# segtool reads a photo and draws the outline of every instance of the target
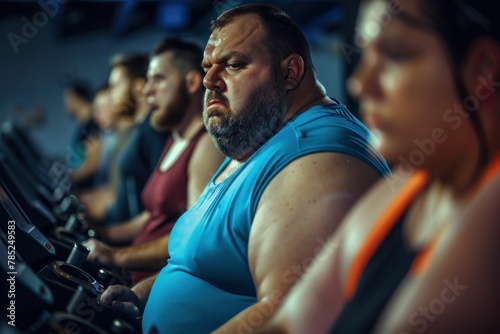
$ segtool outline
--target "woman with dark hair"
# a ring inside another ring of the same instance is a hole
[[[348,85],[351,93],[360,100],[364,118],[379,135],[379,151],[395,167],[393,179],[381,181],[356,205],[299,283],[294,288],[272,321],[262,332],[313,333],[474,333],[499,332],[498,313],[499,280],[500,276],[497,262],[500,252],[498,240],[500,214],[497,203],[500,192],[500,93],[500,34],[497,3],[489,0],[421,1],[401,1],[368,0],[362,3],[358,19],[358,41],[362,42],[362,59]]]

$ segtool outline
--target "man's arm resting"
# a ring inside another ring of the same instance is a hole
[[[143,280],[130,289],[122,285],[115,285],[111,286],[103,292],[99,299],[101,303],[111,306],[135,317],[142,315],[153,284],[156,279],[157,275],[154,275]]]
[[[108,228],[101,229],[101,239],[105,242],[112,245],[129,244],[137,234],[142,228],[147,221],[149,217],[148,211],[143,211],[143,212],[130,220]]]
[[[117,248],[113,257],[114,257],[115,266],[120,267],[124,267],[130,270],[143,271],[153,271],[162,269],[165,265],[168,257],[168,243],[170,232],[160,237],[141,244],[121,248]]]
[[[126,268],[127,270],[146,271],[152,271],[159,270],[165,266],[168,255],[168,247],[169,234],[165,235],[142,244],[119,248],[115,247],[111,247],[95,239],[90,239],[83,243],[84,246],[88,247],[90,251],[87,260],[95,262],[106,266]]]

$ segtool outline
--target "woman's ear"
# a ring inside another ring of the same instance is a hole
[[[291,54],[281,62],[281,68],[280,68],[284,78],[286,91],[292,91],[296,89],[300,84],[304,76],[305,72],[305,65],[302,57],[297,54]]]
[[[464,63],[464,79],[469,93],[474,94],[475,97],[482,100],[486,100],[495,93],[497,94],[500,87],[500,46],[496,41],[488,37],[477,39],[472,45]]]
[[[202,85],[203,78],[200,72],[196,70],[193,69],[187,73],[185,77],[186,81],[186,87],[188,91],[190,94],[194,94],[198,91],[199,91]]]

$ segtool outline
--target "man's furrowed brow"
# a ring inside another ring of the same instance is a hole
[[[240,52],[236,51],[232,51],[213,57],[206,57],[202,62],[201,66],[205,68],[206,67],[207,67],[211,64],[218,64],[225,63],[231,59],[235,58],[238,59],[245,59],[248,57],[247,56]]]

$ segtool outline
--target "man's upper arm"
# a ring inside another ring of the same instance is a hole
[[[258,300],[284,294],[299,278],[332,233],[337,227],[350,208],[379,177],[378,173],[358,159],[339,153],[316,153],[297,159],[284,168],[269,184],[262,195],[258,205],[252,226],[249,243],[249,264],[257,291]]]

